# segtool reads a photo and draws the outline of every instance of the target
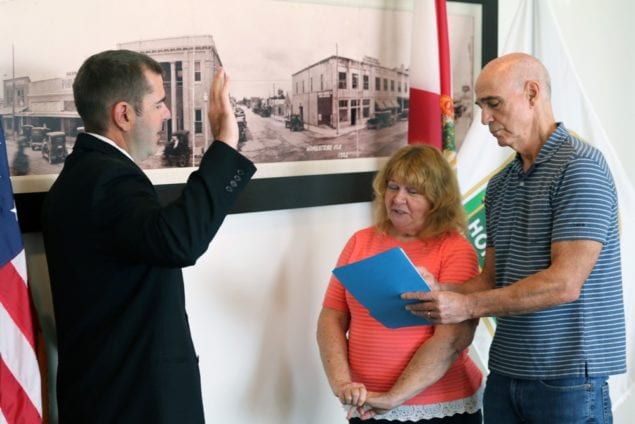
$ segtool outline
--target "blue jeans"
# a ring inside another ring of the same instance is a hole
[[[518,423],[537,424],[568,424],[589,423],[612,424],[611,402],[609,396],[608,377],[582,377],[547,380],[528,380],[511,378],[495,373],[490,373],[487,379],[484,395],[484,424],[514,424]]]

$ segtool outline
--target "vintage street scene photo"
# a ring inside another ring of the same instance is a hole
[[[40,3],[34,16],[32,2],[0,2],[0,11],[4,19],[20,20],[20,16],[33,16],[31,27],[48,28],[41,38],[35,38],[25,29],[5,30],[0,43],[0,77],[0,114],[5,130],[12,176],[57,174],[83,126],[73,103],[72,86],[77,68],[86,57],[104,49],[128,49],[146,53],[163,65],[164,85],[172,118],[165,122],[156,154],[138,165],[145,169],[195,167],[213,139],[207,122],[208,94],[214,69],[222,65],[231,77],[231,97],[240,132],[239,151],[257,164],[386,157],[407,142],[409,108],[409,66],[411,51],[411,8],[388,1],[361,7],[358,2],[250,0],[241,1],[239,6],[217,2],[191,2],[153,11],[164,16],[143,16],[143,7],[123,19],[129,19],[128,32],[100,30],[100,22],[86,22],[81,16],[94,15],[94,5],[67,0],[69,7]],[[481,59],[475,57],[475,23],[470,13],[454,13],[448,8],[453,66],[453,91],[456,119],[457,146],[462,140],[473,116],[473,68]],[[54,29],[44,22],[59,20],[74,22]],[[113,13],[114,6],[102,12]]]

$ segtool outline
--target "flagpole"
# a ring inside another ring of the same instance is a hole
[[[336,111],[335,115],[336,121],[336,135],[339,135],[339,97],[339,66],[338,49],[338,45],[336,42],[335,68],[335,89],[336,97],[335,101]]]
[[[14,139],[16,143],[18,139],[16,129],[16,114],[15,110],[16,104],[16,93],[15,70],[15,57],[14,44],[12,44],[12,84],[13,88],[12,101],[12,127]]]

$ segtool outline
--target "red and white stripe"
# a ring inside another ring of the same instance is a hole
[[[23,249],[15,258],[0,269],[0,423],[15,424],[42,424],[42,409],[41,380],[36,351],[36,337],[33,311],[27,281],[25,253]]]
[[[410,87],[410,94],[408,143],[423,143],[432,145],[443,150],[442,136],[443,122],[442,117],[441,98],[444,94],[451,99],[451,80],[450,57],[446,5],[445,0],[418,0],[414,2],[413,15],[411,64],[409,73]]]

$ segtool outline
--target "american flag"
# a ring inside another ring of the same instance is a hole
[[[27,424],[42,423],[42,409],[41,380],[36,351],[36,325],[27,281],[25,254],[21,238],[9,174],[7,151],[2,124],[0,120],[0,304],[0,424]]]

